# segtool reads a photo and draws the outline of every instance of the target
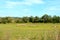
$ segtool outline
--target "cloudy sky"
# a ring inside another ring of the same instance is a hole
[[[17,17],[28,16],[41,16],[45,14],[51,15],[55,15],[60,16],[60,0],[0,0],[0,16],[13,16],[15,17],[19,16]]]

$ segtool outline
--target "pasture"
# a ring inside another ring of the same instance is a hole
[[[59,33],[60,27],[60,23],[52,24],[54,23],[22,23],[18,24],[0,24],[0,40],[60,40],[59,38],[60,36],[60,31]],[[54,27],[55,26],[57,27]]]

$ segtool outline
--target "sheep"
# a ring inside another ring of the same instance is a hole
[[[16,24],[16,27],[23,26],[27,25],[25,24]]]

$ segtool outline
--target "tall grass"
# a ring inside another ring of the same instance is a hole
[[[2,33],[1,31],[0,34],[0,40],[60,40],[60,33],[59,30],[57,34],[56,31],[47,30],[49,31],[45,30],[28,30],[22,31],[23,30],[19,31],[14,31],[16,32],[7,31]]]
[[[60,26],[59,28],[60,25],[58,24],[26,24],[25,26],[21,25],[20,25],[16,27],[16,24],[0,24],[0,40],[60,40],[60,30],[59,32]],[[55,25],[59,25],[58,26],[57,28],[51,27]],[[46,27],[46,28],[45,29],[45,27]]]

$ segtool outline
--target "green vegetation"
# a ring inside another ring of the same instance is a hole
[[[29,17],[0,17],[0,40],[60,40],[59,38],[60,32],[59,33],[60,27],[60,17],[58,16],[53,16],[53,17],[49,15],[46,14],[41,17],[35,16],[34,18],[33,16]]]
[[[34,18],[33,16],[29,17],[0,17],[0,23],[5,23],[3,24],[10,23],[60,23],[60,17],[58,16],[53,16],[53,17],[49,15],[46,14],[41,17],[35,16]]]
[[[16,24],[12,23],[14,24],[0,24],[0,40],[56,40],[57,39],[57,35],[60,35],[60,31],[59,33],[60,27],[60,23],[52,24],[54,23],[22,23],[18,24],[14,23]],[[58,27],[53,27],[56,26]],[[59,38],[58,37],[58,39],[59,39]]]

